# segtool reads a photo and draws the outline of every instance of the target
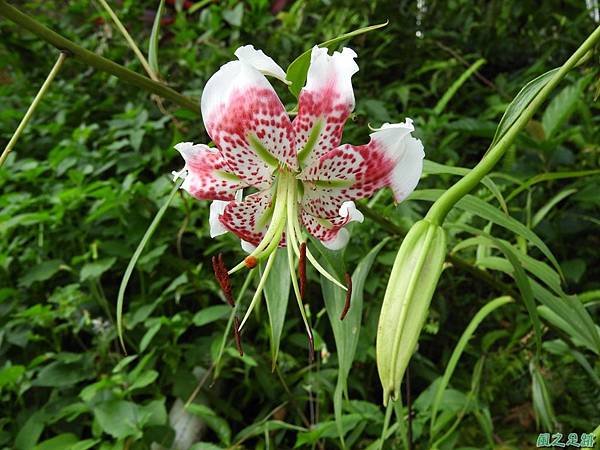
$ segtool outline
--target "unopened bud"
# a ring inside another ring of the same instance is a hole
[[[427,315],[430,303],[441,273],[446,253],[446,236],[443,228],[428,221],[422,220],[413,225],[403,241],[394,263],[385,294],[379,319],[376,349],[378,371],[383,389],[383,400],[385,405],[390,397],[396,399],[400,391],[400,386],[408,363],[416,347],[419,335]]]

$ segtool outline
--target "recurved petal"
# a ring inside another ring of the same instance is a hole
[[[246,184],[230,171],[219,151],[202,144],[194,144],[190,142],[184,142],[174,145],[185,160],[185,165],[181,172],[187,171],[187,176],[180,187],[198,199],[231,200],[235,199],[235,192]]]
[[[201,110],[206,130],[216,145],[231,171],[247,183],[260,188],[265,188],[271,183],[273,171],[281,161],[294,169],[298,167],[294,145],[295,134],[285,109],[272,87],[262,73],[248,63],[241,61],[233,61],[224,65],[209,80],[204,89],[201,101]]]
[[[296,148],[298,152],[298,157],[303,169],[302,177],[310,178],[311,174],[317,170],[319,158],[340,144],[344,124],[354,107],[354,95],[351,80],[352,75],[358,71],[358,67],[354,60],[357,55],[353,50],[346,48],[329,56],[327,49],[314,46],[311,55],[311,61],[307,76],[307,82],[299,96],[299,103],[298,114],[293,123],[296,134]]]
[[[343,227],[348,223],[354,221],[362,223],[364,219],[363,214],[357,209],[352,201],[348,201],[343,203],[339,209],[337,217],[327,219],[316,217],[309,213],[303,210],[301,214],[301,219],[307,231],[322,242],[324,246],[332,250],[338,250],[345,247],[349,239],[349,232]]]
[[[396,201],[400,202],[414,190],[421,176],[424,154],[422,142],[410,135],[414,128],[411,120],[407,119],[404,123],[386,124],[371,134],[371,140],[368,144],[360,146],[342,145],[321,158],[313,180],[305,181],[303,207],[310,213],[319,217],[335,217],[341,205],[346,201],[368,197],[384,186],[388,186],[393,190]]]
[[[272,58],[268,56],[261,50],[255,49],[253,45],[245,45],[237,49],[234,54],[239,60],[252,66],[265,75],[274,77],[289,85],[291,83],[286,78],[286,73]]]

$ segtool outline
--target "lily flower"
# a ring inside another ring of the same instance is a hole
[[[228,272],[220,258],[213,261],[217,277],[229,300],[232,296],[228,275],[266,260],[265,269],[246,315],[236,331],[236,338],[258,300],[272,266],[277,247],[286,247],[294,291],[312,348],[312,332],[305,315],[302,299],[306,259],[324,276],[349,293],[348,288],[322,267],[306,245],[304,230],[331,250],[339,250],[347,244],[350,235],[345,226],[352,221],[363,222],[363,216],[353,201],[368,197],[383,187],[390,187],[397,202],[402,201],[415,189],[421,174],[424,155],[422,143],[411,135],[415,128],[409,118],[402,123],[386,124],[370,133],[370,143],[356,146],[341,143],[343,128],[355,105],[351,78],[358,70],[355,51],[347,48],[329,55],[326,48],[313,47],[305,86],[299,94],[297,116],[292,121],[266,76],[271,76],[288,84],[284,70],[260,50],[248,45],[236,49],[235,56],[239,59],[226,63],[209,79],[202,94],[201,111],[205,127],[216,147],[186,142],[175,145],[185,161],[185,167],[174,177],[185,176],[181,188],[197,199],[212,200],[209,217],[211,238],[230,231],[240,237],[242,246],[250,255]],[[297,263],[300,269],[300,284],[295,273]],[[252,187],[252,192],[244,197],[244,190]]]

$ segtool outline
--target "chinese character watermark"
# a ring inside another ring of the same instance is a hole
[[[579,435],[576,433],[569,433],[565,439],[564,435],[561,433],[555,432],[557,433],[540,433],[537,438],[536,445],[539,448],[547,447],[564,448],[568,447],[583,448],[594,448],[596,435],[590,433],[582,433]]]

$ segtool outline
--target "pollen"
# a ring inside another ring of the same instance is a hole
[[[256,267],[258,260],[257,262],[257,258],[251,255],[249,256],[247,256],[244,260],[244,262],[247,268],[251,269],[255,267]]]

